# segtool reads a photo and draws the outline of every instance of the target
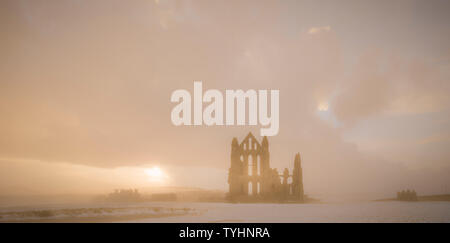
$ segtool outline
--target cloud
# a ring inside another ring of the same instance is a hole
[[[418,102],[443,105],[436,110],[447,108],[449,85],[446,73],[422,63],[414,64],[410,59],[400,61],[378,53],[365,54],[355,49],[346,49],[341,38],[328,26],[310,28],[307,33],[298,33],[303,29],[281,14],[284,8],[271,1],[260,5],[252,16],[247,13],[256,6],[247,2],[239,2],[239,6],[228,2],[205,2],[187,7],[183,4],[160,3],[158,7],[146,8],[137,2],[122,4],[120,0],[108,8],[98,3],[88,8],[60,6],[57,12],[42,6],[26,13],[43,17],[35,19],[32,26],[45,27],[47,22],[55,23],[52,34],[45,34],[20,21],[15,21],[15,26],[8,35],[16,40],[0,46],[0,52],[7,53],[8,58],[2,59],[2,78],[0,90],[0,157],[21,158],[59,163],[65,161],[70,164],[104,168],[134,167],[157,161],[163,165],[191,168],[189,176],[214,180],[207,172],[213,168],[226,173],[229,165],[229,145],[234,135],[241,138],[255,127],[174,127],[170,120],[170,112],[174,104],[170,103],[170,93],[177,89],[191,89],[194,80],[202,80],[205,89],[280,89],[280,134],[270,139],[272,166],[280,169],[291,166],[295,152],[302,153],[305,172],[305,187],[308,192],[378,191],[387,194],[408,184],[407,168],[388,159],[362,153],[356,145],[343,139],[346,129],[334,127],[317,116],[317,103],[328,101],[328,112],[333,113],[338,121],[348,127],[370,117],[381,115],[397,104],[396,114],[407,109],[416,110],[415,102],[426,96],[439,102]],[[53,17],[45,12],[71,13]],[[348,61],[349,56],[357,58],[356,64]],[[208,168],[196,173],[194,168]]]
[[[344,80],[339,81],[337,91],[334,96],[332,106],[333,111],[339,121],[351,127],[359,121],[376,116],[385,115],[393,115],[422,114],[436,112],[446,112],[450,107],[450,99],[446,93],[450,88],[450,84],[446,81],[449,74],[445,67],[426,62],[416,58],[405,58],[377,49],[369,50],[359,56],[356,63],[348,73]]]

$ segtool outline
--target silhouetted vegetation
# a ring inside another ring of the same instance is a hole
[[[109,194],[106,199],[111,202],[136,202],[141,201],[142,198],[140,193],[139,193],[137,189],[116,189],[114,192]]]
[[[415,190],[403,190],[399,192],[397,192],[397,200],[402,201],[416,201],[418,200],[417,196],[417,192],[416,194]]]

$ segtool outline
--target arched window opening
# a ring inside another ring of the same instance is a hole
[[[253,162],[254,162],[253,160],[253,156],[249,156],[248,159],[248,175],[251,176],[253,175]]]

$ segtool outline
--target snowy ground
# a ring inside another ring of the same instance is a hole
[[[184,203],[180,202],[162,203],[153,203],[127,204],[86,204],[64,205],[50,205],[35,207],[8,207],[0,208],[0,222],[99,222],[450,222],[450,202],[368,202],[346,203],[310,204],[240,204],[218,203]]]
[[[214,203],[199,203],[187,205],[185,207],[195,208],[200,214],[148,219],[139,219],[132,222],[450,222],[450,202],[417,202],[413,203],[405,202],[368,202],[366,203],[315,204],[236,204]]]

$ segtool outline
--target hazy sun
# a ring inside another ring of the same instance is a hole
[[[145,172],[147,176],[148,176],[150,181],[155,182],[163,182],[167,179],[167,175],[158,167],[152,167],[154,168],[145,169]]]
[[[328,111],[329,107],[328,103],[327,102],[323,102],[318,105],[318,110],[321,111]]]

